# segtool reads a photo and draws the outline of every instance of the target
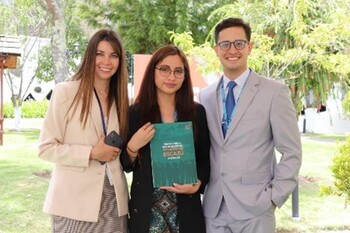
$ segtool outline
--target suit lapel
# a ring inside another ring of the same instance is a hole
[[[209,102],[208,106],[210,106],[210,111],[206,113],[209,114],[214,113],[214,117],[213,119],[215,123],[213,125],[215,126],[213,134],[221,135],[222,140],[224,139],[223,136],[221,125],[222,123],[222,118],[221,114],[220,107],[222,104],[222,99],[220,89],[221,91],[220,86],[222,78],[220,78],[216,83],[210,86],[211,90],[209,90],[208,95],[209,99],[208,102]],[[215,96],[215,98],[210,98],[210,96]]]
[[[258,87],[259,83],[259,77],[255,72],[251,71],[251,73],[249,77],[241,95],[238,103],[237,103],[235,112],[233,116],[233,118],[226,135],[225,139],[225,142],[233,132],[236,127],[254,98],[256,94],[259,89]]]

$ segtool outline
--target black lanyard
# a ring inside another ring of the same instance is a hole
[[[97,93],[95,88],[94,90],[95,96],[96,96],[100,111],[101,115],[101,119],[104,133],[105,137],[107,135],[107,131],[106,128],[104,116],[101,103]],[[105,162],[101,161],[99,161],[101,165],[105,164]]]
[[[102,124],[105,137],[107,134],[107,132],[105,122],[104,116],[101,103],[100,100],[96,91],[96,89],[94,89],[94,92],[97,99],[98,104],[100,109],[101,117]]]

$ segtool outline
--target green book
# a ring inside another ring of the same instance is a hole
[[[193,131],[192,126],[192,122],[177,122],[173,123],[169,123],[153,124],[156,132],[150,143],[152,165],[153,185],[154,187],[171,186],[175,183],[184,184],[192,184],[197,182],[197,173],[195,155]]]

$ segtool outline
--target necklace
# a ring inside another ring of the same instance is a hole
[[[98,93],[101,94],[108,94],[109,87],[106,88],[101,90],[98,90]]]

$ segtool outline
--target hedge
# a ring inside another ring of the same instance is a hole
[[[21,112],[21,117],[24,118],[43,118],[45,115],[48,107],[49,101],[45,99],[46,100],[40,101],[26,101],[22,103]],[[12,103],[11,102],[7,102],[3,104],[3,110],[4,118],[14,118],[14,108]]]

